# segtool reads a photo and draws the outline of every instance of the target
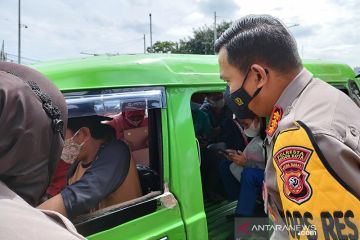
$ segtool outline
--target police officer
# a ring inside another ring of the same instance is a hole
[[[251,111],[260,116],[270,116],[265,142],[268,154],[265,172],[265,199],[266,209],[273,222],[286,228],[276,228],[272,239],[300,238],[317,239],[359,239],[360,222],[360,110],[348,96],[324,82],[313,77],[311,73],[303,67],[294,38],[278,19],[267,15],[250,15],[239,20],[226,30],[216,42],[215,46],[219,61],[221,78],[228,84],[225,94],[227,103],[235,114]]]

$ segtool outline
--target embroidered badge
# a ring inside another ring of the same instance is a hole
[[[274,155],[274,159],[281,172],[281,178],[283,182],[283,194],[290,200],[300,205],[306,201],[311,197],[312,193],[312,189],[308,182],[309,173],[305,172],[305,168],[313,152],[313,150],[298,146],[290,146],[281,149],[276,153]]]
[[[283,111],[281,107],[275,106],[273,110],[269,121],[268,126],[266,130],[267,135],[271,137],[275,132],[278,127],[278,123],[279,123],[282,117],[283,113]]]
[[[238,97],[234,99],[234,102],[239,106],[243,105],[243,102],[241,98]]]

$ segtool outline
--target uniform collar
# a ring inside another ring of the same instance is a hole
[[[274,108],[273,113],[270,119],[270,123],[273,119],[275,115],[275,117],[279,117],[279,112],[280,114],[280,118],[274,121],[276,125],[273,134],[270,136],[268,133],[266,138],[268,143],[270,143],[279,130],[278,128],[278,124],[283,116],[285,116],[290,112],[291,108],[291,106],[296,98],[297,98],[309,83],[313,77],[313,76],[307,69],[303,68],[299,73],[289,84],[282,93],[275,105]]]
[[[289,84],[285,89],[276,103],[275,106],[280,106],[278,107],[282,108],[285,112],[288,107],[292,105],[293,102],[300,94],[309,83],[311,80],[313,76],[307,69],[303,68],[300,72]]]

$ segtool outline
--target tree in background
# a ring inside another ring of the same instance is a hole
[[[169,41],[165,41],[161,42],[162,41],[159,41],[155,42],[152,48],[152,50],[149,46],[147,49],[148,52],[162,53],[166,53],[170,52],[172,53],[176,53],[178,49],[178,43]]]
[[[153,45],[153,49],[148,48],[148,52],[157,52],[157,53],[161,52],[166,53],[166,52],[186,54],[214,54],[214,32],[212,27],[206,25],[199,28],[193,30],[193,36],[187,39],[185,38],[178,41],[180,42],[174,42],[166,41],[162,42],[158,41]],[[219,37],[231,24],[231,22],[226,22],[224,21],[217,25],[217,36]]]
[[[214,54],[214,33],[213,28],[206,25],[196,29],[194,29],[193,34],[194,35],[187,40],[186,39],[180,40],[179,52],[181,53],[204,54]],[[221,22],[217,27],[217,37],[219,37],[231,24],[231,22]]]

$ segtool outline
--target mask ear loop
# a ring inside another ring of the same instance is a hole
[[[73,141],[74,139],[74,138],[80,131],[80,130],[79,128],[71,138]]]
[[[262,88],[263,87],[259,88],[255,91],[255,92],[252,98],[254,98],[258,95]],[[269,73],[268,69],[264,69],[267,76],[268,72]]]
[[[74,137],[80,132],[80,128],[71,138],[71,140],[75,142],[76,143],[74,139]],[[85,142],[89,140],[87,140],[83,141],[81,144],[77,144],[80,145],[82,147],[85,143]]]
[[[245,75],[242,86],[239,88],[242,88],[245,83],[250,72],[250,69],[252,68],[249,67]]]

